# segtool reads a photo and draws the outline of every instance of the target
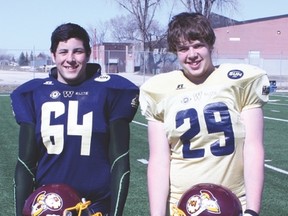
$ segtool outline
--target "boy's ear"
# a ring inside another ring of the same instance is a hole
[[[51,52],[51,58],[53,62],[54,64],[55,62],[55,57],[54,53]]]

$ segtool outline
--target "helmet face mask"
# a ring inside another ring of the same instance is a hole
[[[193,215],[206,216],[240,216],[242,215],[242,207],[240,202],[236,195],[231,192],[228,188],[218,185],[214,184],[202,183],[203,184],[198,184],[192,187],[184,193],[178,203],[177,207],[173,207],[173,216],[191,216]]]
[[[48,184],[50,185],[45,185],[38,188],[29,196],[25,203],[23,210],[23,216],[42,216],[46,215],[61,216],[81,216],[83,215],[88,216],[89,214],[87,209],[91,201],[86,202],[82,202],[77,192],[73,189],[67,185],[61,184]]]

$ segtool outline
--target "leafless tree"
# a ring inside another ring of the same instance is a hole
[[[151,40],[151,33],[150,31],[154,21],[155,12],[158,7],[160,6],[161,0],[116,0],[119,4],[122,7],[128,11],[132,16],[131,20],[134,20],[137,25],[137,28],[139,31],[143,46],[143,49],[147,41]],[[152,47],[146,47],[150,49]]]
[[[133,40],[140,40],[143,50],[149,50],[147,58],[148,62],[148,71],[152,73],[161,61],[155,61],[152,50],[154,50],[155,46],[165,38],[165,30],[161,28],[160,24],[154,19],[156,9],[158,9],[164,0],[116,0],[122,8],[124,8],[130,15],[130,19],[129,23],[137,26],[136,31],[133,31],[134,36],[141,36]],[[145,59],[144,55],[142,59]]]
[[[107,35],[107,30],[108,30],[107,26],[109,26],[109,22],[108,21],[106,22],[98,22],[96,26],[89,26],[88,28],[88,32],[91,39],[91,45],[93,46],[97,44],[102,44],[105,39],[106,33]]]
[[[112,38],[113,38],[119,42],[132,42],[139,41],[140,36],[135,19],[131,19],[131,15],[125,15],[127,16],[121,15],[123,16],[118,16],[110,20],[111,30],[110,28]]]
[[[202,14],[208,18],[209,18],[212,10],[212,7],[215,5],[217,9],[221,11],[225,9],[233,9],[231,10],[237,11],[238,4],[238,0],[181,0],[182,4],[184,5],[188,12],[192,12],[194,11]]]

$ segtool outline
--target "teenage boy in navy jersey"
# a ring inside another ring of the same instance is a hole
[[[46,184],[64,183],[76,189],[82,196],[93,203],[89,206],[91,214],[98,212],[104,215],[122,216],[127,195],[130,175],[129,158],[129,141],[130,137],[129,124],[137,111],[138,99],[138,87],[121,76],[115,75],[101,75],[100,65],[88,63],[91,50],[89,43],[90,39],[87,33],[81,26],[71,23],[66,23],[57,27],[52,34],[50,51],[56,67],[52,69],[48,78],[31,80],[17,88],[11,95],[13,111],[17,122],[20,126],[19,143],[19,154],[15,174],[15,185],[16,215],[20,216],[26,199],[34,189]]]

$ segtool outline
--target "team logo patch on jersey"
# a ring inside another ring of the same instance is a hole
[[[184,97],[181,101],[181,103],[185,104],[191,101],[191,98],[187,97]]]
[[[56,99],[61,95],[59,91],[52,91],[50,94],[50,98],[55,99]]]
[[[94,80],[100,82],[105,82],[109,80],[110,80],[111,76],[110,78],[110,75],[106,74],[104,74],[100,75],[100,76],[95,78]]]
[[[63,95],[66,99],[67,97],[70,98],[73,96],[74,92],[75,91],[63,91]]]
[[[240,79],[242,76],[243,78],[244,72],[240,70],[230,70],[227,74],[228,78],[233,79]]]
[[[270,86],[263,86],[262,89],[262,95],[269,95],[269,94],[271,90],[270,91]]]

